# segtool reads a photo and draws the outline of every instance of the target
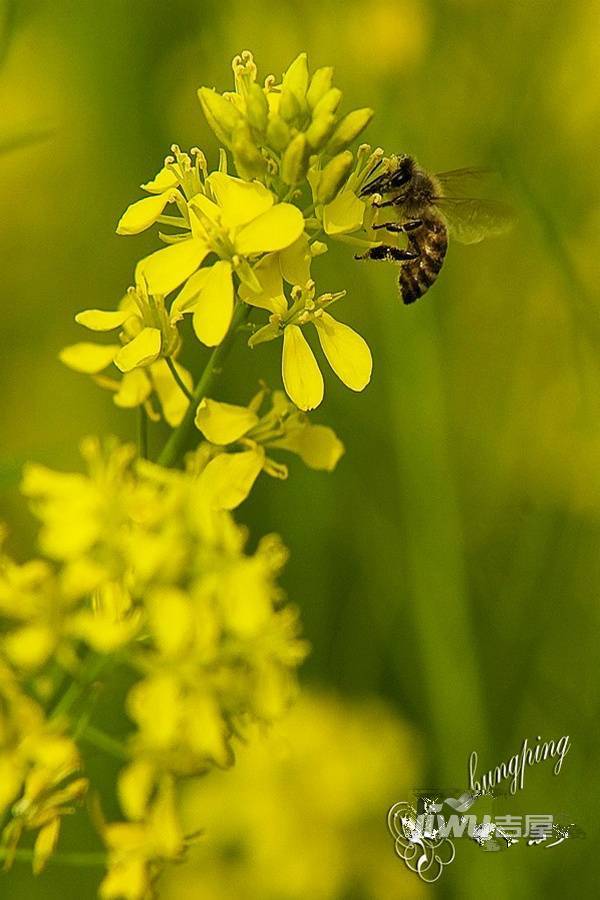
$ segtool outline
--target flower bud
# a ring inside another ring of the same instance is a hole
[[[231,143],[231,135],[236,126],[243,122],[243,118],[241,114],[232,104],[213,89],[203,87],[198,90],[198,96],[207,122],[221,143],[229,147]]]
[[[308,166],[310,150],[304,134],[299,133],[292,140],[285,151],[282,161],[281,172],[281,176],[284,182],[289,185],[294,185],[302,181],[306,174]]]
[[[335,128],[336,118],[333,114],[325,113],[312,121],[305,133],[307,141],[311,147],[316,153],[330,138]]]
[[[253,141],[249,126],[246,122],[242,122],[233,132],[231,144],[235,165],[239,175],[243,178],[247,180],[261,177],[266,170],[266,161],[258,149]]]
[[[299,121],[301,117],[301,107],[296,95],[289,90],[282,90],[279,106],[279,112],[282,118],[289,124],[293,124]]]
[[[268,102],[265,93],[259,85],[254,82],[248,86],[246,101],[246,111],[249,124],[262,135],[266,132],[268,117]]]
[[[322,255],[328,251],[328,246],[324,242],[318,241],[314,241],[310,246],[311,257],[316,257]]]
[[[308,107],[313,110],[321,99],[331,88],[333,75],[333,67],[322,67],[315,71],[311,79],[306,96]]]
[[[313,111],[313,120],[325,114],[334,114],[337,110],[342,98],[342,92],[336,88],[330,88],[322,97],[316,105]]]
[[[269,145],[276,151],[281,152],[287,147],[291,139],[291,132],[289,127],[278,114],[271,114],[267,128],[267,140]]]
[[[248,346],[252,348],[261,343],[273,340],[279,337],[281,332],[278,321],[266,325],[257,330],[254,334],[251,335],[248,341]]]
[[[353,154],[348,150],[339,154],[327,163],[322,172],[321,177],[317,191],[317,198],[318,202],[326,204],[333,200],[345,182],[352,168],[353,162]]]
[[[283,76],[282,81],[282,94],[289,92],[297,99],[300,109],[306,108],[306,96],[309,77],[307,61],[307,54],[303,52],[292,62]]]
[[[349,145],[368,125],[373,115],[373,110],[366,108],[362,108],[349,113],[341,120],[327,146],[326,151],[331,154],[337,153]]]

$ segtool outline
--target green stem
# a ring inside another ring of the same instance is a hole
[[[95,679],[106,665],[111,661],[111,657],[99,656],[92,656],[86,663],[82,677],[77,681],[73,681],[50,713],[48,718],[54,718],[67,713]]]
[[[103,852],[81,852],[56,853],[50,856],[48,862],[53,864],[70,866],[87,867],[105,867],[107,863],[107,855]],[[17,849],[12,851],[7,848],[0,848],[0,860],[10,857],[16,861],[29,862],[33,860],[33,851],[28,849]]]
[[[125,747],[117,740],[94,726],[88,725],[82,731],[80,735],[81,739],[106,752],[118,759],[123,760],[130,760],[130,755]]]
[[[189,401],[193,402],[194,399],[193,394],[186,386],[178,372],[176,366],[172,357],[166,357],[166,362],[172,374],[175,381],[180,389]]]
[[[165,467],[174,466],[179,462],[186,449],[190,436],[193,432],[196,409],[209,390],[220,373],[222,365],[230,351],[240,326],[250,314],[251,307],[242,302],[238,302],[230,328],[222,343],[214,349],[196,387],[191,401],[183,420],[167,441],[158,459],[158,464]]]
[[[139,406],[138,431],[138,446],[140,458],[144,459],[148,459],[148,430],[147,423],[148,419],[146,411],[143,405]]]

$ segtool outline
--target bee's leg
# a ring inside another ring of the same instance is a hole
[[[420,227],[424,223],[419,219],[413,219],[415,220],[410,220],[404,223],[398,223],[394,222],[375,224],[371,226],[373,230],[384,229],[391,233],[407,233]]]
[[[372,205],[375,208],[379,209],[403,204],[405,202],[405,198],[401,195],[397,195],[391,199],[379,202],[374,201]]]
[[[381,260],[397,262],[402,262],[417,259],[420,255],[417,251],[405,249],[401,249],[393,246],[383,244],[378,246],[370,248],[362,255],[355,255],[354,259],[361,260]]]

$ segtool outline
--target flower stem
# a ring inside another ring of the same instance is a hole
[[[178,372],[172,357],[166,357],[166,362],[172,374],[175,381],[188,400],[188,401],[193,402],[194,398],[193,394],[186,386]]]
[[[196,409],[220,373],[222,365],[230,351],[240,326],[250,314],[251,307],[239,300],[230,328],[223,341],[213,351],[195,389],[187,411],[182,421],[178,427],[171,435],[164,447],[157,461],[159,465],[167,467],[177,465],[181,459],[187,447],[190,436],[193,432]]]
[[[147,415],[146,411],[143,405],[139,406],[138,431],[138,445],[140,458],[144,459],[148,459],[148,438]]]
[[[82,731],[80,737],[81,739],[106,752],[116,758],[122,760],[129,760],[130,756],[126,748],[117,740],[94,726],[88,725]]]
[[[86,660],[84,672],[79,680],[72,682],[50,713],[48,718],[54,718],[67,713],[100,673],[111,661],[112,657],[93,655]]]
[[[60,865],[83,867],[105,867],[107,862],[107,856],[105,852],[88,852],[82,851],[78,852],[56,853],[50,856],[48,862]],[[29,862],[33,860],[33,850],[25,849],[10,850],[9,848],[0,848],[0,861],[10,856],[16,861]]]

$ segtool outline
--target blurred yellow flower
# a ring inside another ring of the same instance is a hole
[[[176,815],[173,783],[171,778],[163,778],[156,798],[143,822],[119,822],[102,825],[102,834],[108,849],[108,872],[100,886],[99,897],[103,900],[145,900],[152,895],[152,886],[161,865],[167,861],[178,861],[184,850],[185,844]]]
[[[41,706],[23,692],[15,676],[0,659],[0,818],[10,809],[11,819],[2,831],[2,844],[6,851],[6,866],[11,866],[16,848],[23,833],[27,831],[37,831],[33,857],[34,873],[42,870],[58,839],[61,817],[73,812],[87,791],[87,780],[76,775],[81,766],[79,755],[74,741],[62,733],[64,722],[46,720]]]
[[[414,900],[427,896],[427,888],[398,860],[384,822],[388,808],[399,798],[406,797],[422,777],[417,741],[409,728],[378,699],[353,702],[332,696],[304,692],[285,719],[238,750],[236,766],[226,773],[213,772],[208,777],[189,784],[183,795],[183,830],[205,829],[201,841],[191,849],[187,862],[166,872],[158,885],[162,900],[227,900],[234,896],[248,900],[336,900],[349,895],[377,900],[399,897]]]

